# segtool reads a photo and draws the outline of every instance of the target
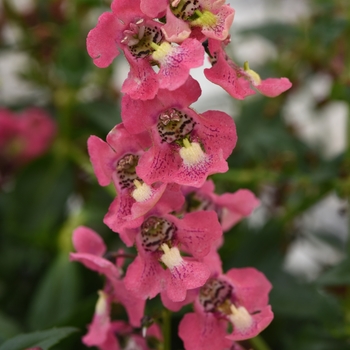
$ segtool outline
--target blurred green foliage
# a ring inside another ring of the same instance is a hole
[[[21,333],[38,331],[43,340],[50,333],[54,345],[65,332],[52,335],[47,329],[53,327],[77,327],[80,331],[73,334],[53,349],[85,349],[80,340],[92,318],[98,290],[104,285],[102,279],[81,266],[69,262],[68,253],[73,250],[70,241],[72,230],[82,223],[98,231],[113,250],[121,246],[117,236],[103,225],[102,221],[114,193],[97,185],[86,151],[86,139],[92,134],[104,138],[110,129],[120,121],[119,93],[112,84],[113,68],[96,69],[86,53],[85,40],[87,33],[95,24],[97,16],[108,8],[108,2],[95,0],[37,0],[34,7],[24,13],[18,12],[10,0],[3,0],[3,10],[0,16],[0,53],[16,52],[28,54],[28,64],[19,70],[21,79],[30,82],[45,98],[39,101],[20,100],[5,106],[17,110],[31,104],[43,104],[57,122],[59,132],[48,153],[19,171],[0,189],[0,349],[11,349],[1,343]],[[245,348],[280,350],[350,350],[350,265],[348,257],[335,266],[323,266],[323,271],[315,281],[309,282],[287,273],[283,267],[289,246],[302,235],[297,225],[297,219],[327,195],[336,192],[342,199],[350,198],[350,149],[330,159],[324,157],[321,148],[311,146],[300,140],[297,132],[283,117],[283,107],[291,95],[317,74],[324,73],[331,77],[331,92],[323,100],[313,101],[316,113],[334,100],[342,100],[350,107],[350,3],[346,0],[312,0],[310,4],[310,15],[293,24],[274,22],[241,31],[241,36],[259,35],[272,42],[277,49],[278,57],[259,69],[260,76],[287,76],[293,83],[293,88],[277,98],[253,97],[243,102],[233,101],[241,116],[236,120],[239,142],[229,161],[230,169],[228,173],[214,176],[218,192],[232,191],[244,187],[262,195],[268,186],[273,189],[265,221],[262,225],[253,227],[244,221],[227,233],[225,245],[220,250],[225,269],[233,267],[254,266],[264,272],[273,284],[270,300],[275,314],[274,322],[263,334],[260,342],[243,342]],[[347,257],[350,247],[347,242],[336,240],[337,233],[311,232],[315,236]],[[174,350],[182,347],[181,342],[177,337],[177,325],[182,315],[173,315],[172,330]],[[4,28],[9,25],[21,34],[14,44],[5,40]],[[147,313],[158,319],[160,304],[156,298],[147,305]],[[124,311],[116,309],[115,313],[124,318]],[[347,137],[349,141],[350,127],[347,120]]]

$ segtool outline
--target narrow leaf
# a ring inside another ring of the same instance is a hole
[[[0,346],[0,350],[21,350],[32,347],[39,347],[43,350],[47,350],[54,345],[74,332],[78,331],[78,329],[71,327],[66,327],[62,328],[55,328],[48,330],[18,335],[10,339],[5,342]]]

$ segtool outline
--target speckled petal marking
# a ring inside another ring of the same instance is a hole
[[[145,250],[150,251],[157,251],[163,243],[170,241],[174,236],[176,234],[177,228],[174,224],[162,218],[151,216],[141,225],[142,244]]]
[[[129,154],[127,154],[122,158],[118,161],[116,169],[118,178],[119,184],[122,189],[129,188],[134,188],[134,183],[133,183],[135,179],[138,179],[135,168],[137,167],[139,157],[135,155]]]
[[[162,142],[172,143],[176,141],[182,140],[185,136],[192,132],[196,124],[193,118],[182,112],[175,109],[169,109],[161,114],[159,117],[159,121],[157,125],[158,132],[161,138]]]
[[[213,312],[218,311],[218,307],[223,304],[226,300],[231,298],[233,287],[226,282],[218,279],[210,279],[200,290],[199,300],[201,304],[206,312]]]

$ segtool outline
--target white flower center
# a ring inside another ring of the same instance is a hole
[[[133,182],[136,188],[134,190],[131,195],[137,202],[143,202],[151,198],[153,191],[151,187],[145,183],[143,183],[141,184],[136,178]]]
[[[173,268],[183,264],[185,262],[184,261],[181,256],[180,253],[179,249],[176,247],[169,248],[167,244],[165,244],[165,243],[161,245],[161,248],[164,252],[160,259],[171,271]]]
[[[240,331],[244,331],[246,330],[252,325],[253,319],[245,307],[241,306],[237,308],[233,305],[230,307],[232,314],[228,316],[230,321],[231,321],[235,328]]]
[[[185,147],[182,147],[179,152],[180,155],[183,160],[185,166],[191,167],[200,163],[204,161],[206,156],[205,157],[205,153],[202,150],[200,144],[195,142],[190,143],[187,139],[184,139],[184,143]]]
[[[95,310],[96,314],[100,315],[104,315],[106,313],[107,309],[107,300],[108,296],[104,291],[100,290],[98,291],[99,297],[99,298],[96,304]]]

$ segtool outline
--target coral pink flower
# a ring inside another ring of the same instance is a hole
[[[120,350],[120,346],[118,341],[114,334],[110,317],[111,300],[105,292],[99,290],[99,298],[96,305],[94,314],[92,322],[88,327],[88,332],[82,339],[83,343],[88,346],[97,346],[101,350]]]
[[[122,44],[121,43],[125,35],[124,31],[128,31],[132,33],[132,30],[136,22],[145,17],[140,8],[140,0],[114,0],[111,5],[112,13],[108,12],[103,13],[99,18],[97,26],[89,32],[87,39],[87,50],[89,54],[93,59],[95,65],[101,68],[109,66],[114,59],[119,55],[119,50]]]
[[[136,296],[144,298],[153,298],[160,292],[165,291],[170,300],[176,302],[183,301],[186,297],[186,291],[202,286],[210,275],[210,271],[206,265],[190,258],[181,258],[179,247],[184,249],[196,259],[200,259],[209,254],[212,244],[221,237],[222,232],[214,212],[198,212],[185,215],[183,219],[179,219],[172,215],[153,212],[152,211],[146,219],[139,230],[136,239],[136,243],[138,250],[138,256],[128,268],[125,279],[126,288],[133,292]],[[160,261],[168,268],[164,270],[159,262]]]
[[[149,350],[146,339],[151,337],[160,341],[162,338],[159,328],[156,324],[151,325],[147,330],[145,337],[137,333],[131,325],[123,321],[115,321],[111,320],[111,300],[105,292],[99,290],[99,298],[96,305],[92,322],[88,327],[88,332],[82,339],[84,344],[88,346],[95,346],[102,350],[118,350],[122,349],[119,342],[119,338],[123,340],[123,342],[127,344],[123,349],[131,348],[129,349]]]
[[[255,208],[259,205],[259,201],[252,192],[246,189],[241,189],[233,193],[226,193],[222,195],[218,195],[214,193],[215,186],[212,180],[208,180],[201,188],[198,188],[183,186],[183,192],[186,198],[184,211],[189,212],[200,210],[214,210],[217,214],[222,227],[223,231],[227,231],[243,218],[249,216]]]
[[[199,187],[204,183],[208,175],[215,173],[228,171],[226,160],[235,146],[237,139],[235,126],[234,122],[230,116],[220,111],[209,111],[199,114],[187,107],[189,102],[197,99],[200,93],[197,82],[189,78],[183,86],[177,90],[178,94],[174,94],[166,90],[160,90],[156,98],[149,101],[133,100],[127,96],[123,96],[122,107],[122,117],[126,127],[132,133],[147,129],[151,131],[153,146],[141,157],[136,170],[137,174],[148,184],[158,181],[166,183],[173,182],[180,184]],[[138,121],[136,117],[141,110],[143,114],[143,121]]]
[[[224,275],[221,274],[213,275],[199,291],[199,295],[195,302],[195,313],[187,313],[179,324],[179,335],[184,342],[186,349],[196,350],[205,349],[213,349],[208,344],[216,343],[215,349],[227,349],[227,340],[234,341],[249,339],[257,335],[271,323],[273,316],[270,305],[268,305],[268,294],[271,289],[271,285],[264,275],[260,272],[253,268],[243,268],[241,269],[231,269]],[[232,323],[233,331],[229,334],[226,333],[228,323]]]
[[[87,40],[87,49],[95,64],[99,67],[107,67],[119,53],[118,48],[123,50],[130,65],[131,70],[122,87],[122,92],[129,94],[132,98],[146,100],[154,97],[160,87],[172,90],[176,89],[183,84],[189,75],[189,70],[202,65],[204,58],[204,50],[200,42],[194,39],[188,39],[179,45],[172,45],[165,40],[161,30],[162,24],[149,18],[140,11],[140,0],[114,0],[111,6],[113,13],[103,13],[99,19],[97,26],[89,32]],[[158,65],[160,69],[157,74],[152,70],[153,65]]]
[[[213,68],[205,69],[204,72],[208,80],[223,87],[232,97],[242,100],[248,96],[256,93],[250,86],[251,85],[264,95],[271,97],[275,97],[287,90],[291,88],[292,85],[288,78],[269,78],[265,80],[261,80],[260,76],[257,73],[250,69],[247,61],[244,66],[244,69],[235,64],[225,53],[222,42],[210,39],[209,42],[209,49],[212,59]]]
[[[225,5],[225,0],[192,0],[185,3],[184,1],[173,1],[173,5],[176,2],[177,4],[170,8],[174,16],[170,16],[168,9],[167,16],[167,22],[162,29],[166,39],[174,38],[178,37],[180,40],[184,35],[185,29],[177,23],[181,20],[180,19],[186,22],[189,28],[199,28],[204,38],[202,40],[206,38],[210,38],[218,40],[225,40],[229,34],[229,31],[232,24],[235,13],[235,10],[229,5]]]
[[[73,233],[73,243],[77,253],[70,253],[70,257],[71,261],[78,261],[90,269],[106,276],[107,280],[104,293],[101,297],[101,305],[105,305],[102,312],[98,312],[97,323],[101,324],[102,320],[107,323],[106,314],[110,312],[106,309],[111,302],[119,302],[125,307],[128,314],[130,323],[136,327],[140,326],[140,322],[144,311],[145,302],[126,291],[123,280],[121,278],[122,271],[119,266],[104,258],[103,255],[106,251],[105,245],[100,236],[94,231],[84,226],[79,226]]]
[[[95,136],[91,136],[88,141],[88,149],[96,176],[100,185],[107,186],[112,180],[116,188],[118,194],[111,205],[108,213],[105,218],[105,223],[115,231],[120,233],[122,240],[129,246],[133,245],[133,240],[125,234],[124,228],[131,227],[135,227],[141,224],[144,216],[160,199],[167,187],[165,183],[158,182],[148,186],[136,173],[135,168],[138,165],[139,157],[145,152],[143,151],[151,146],[151,140],[148,133],[141,133],[137,135],[132,135],[124,128],[123,124],[119,124],[107,135],[107,143]],[[174,201],[179,200],[182,204],[183,198],[180,192],[170,189],[177,193],[178,197],[175,196]]]
[[[43,154],[48,148],[52,142],[56,131],[56,127],[52,119],[43,109],[34,107],[23,110],[19,113],[15,113],[7,109],[0,109],[0,178],[2,173],[9,173],[35,158]]]
[[[185,1],[181,0],[167,1],[160,1],[156,8],[154,0],[141,0],[141,10],[150,17],[163,17],[166,11],[166,23],[162,28],[163,33],[168,41],[177,42],[181,42],[191,35],[191,28],[195,27],[199,27],[204,37],[220,40],[225,40],[229,33],[229,30],[233,21],[235,10],[228,5],[225,5],[225,0],[195,0]]]

